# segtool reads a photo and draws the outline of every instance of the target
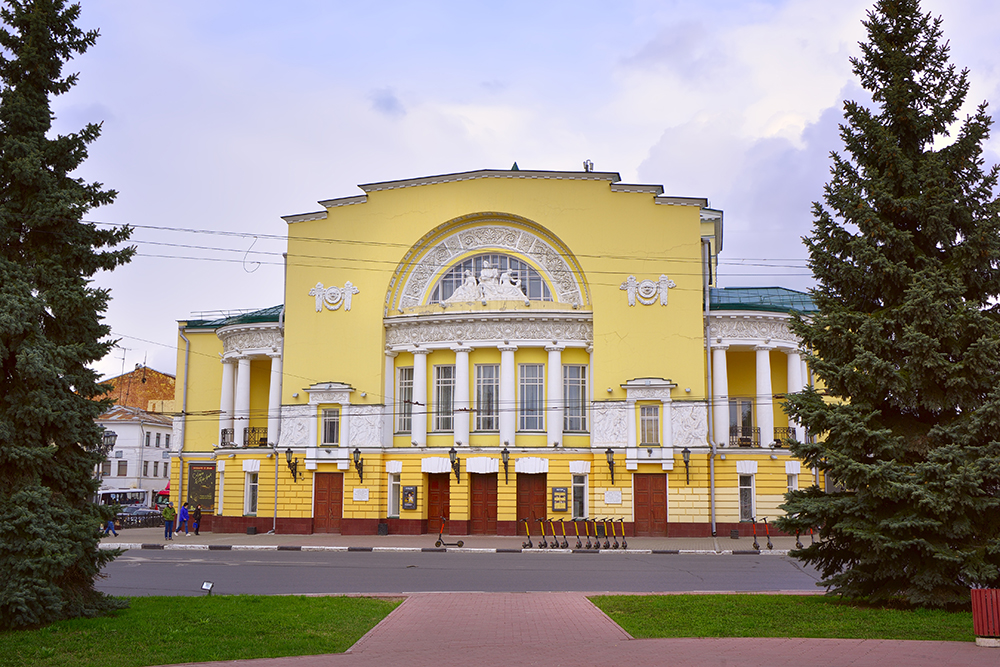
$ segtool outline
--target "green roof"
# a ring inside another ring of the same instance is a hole
[[[816,313],[817,309],[809,294],[781,287],[729,287],[725,288],[711,288],[710,298],[712,311],[731,310],[752,310],[774,312],[783,312],[796,311],[804,313]]]
[[[220,328],[226,326],[241,324],[263,323],[272,322],[279,323],[280,315],[284,305],[279,305],[251,312],[210,320],[190,320],[186,322],[185,328]]]

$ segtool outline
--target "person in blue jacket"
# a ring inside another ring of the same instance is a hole
[[[188,504],[186,501],[182,506],[179,513],[176,532],[179,535],[183,529],[186,536],[190,536],[189,527],[189,513]]]

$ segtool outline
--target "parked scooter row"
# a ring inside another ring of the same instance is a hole
[[[628,545],[625,535],[624,522],[622,518],[584,518],[570,520],[573,524],[576,540],[574,549],[627,549]],[[525,528],[528,539],[522,544],[523,548],[530,549],[535,548],[530,532],[530,525],[537,521],[540,527],[541,539],[538,544],[538,548],[566,549],[570,548],[565,526],[566,520],[561,519],[537,519],[533,520],[521,519],[525,524]],[[586,543],[584,543],[579,531],[579,525],[582,521]],[[621,542],[619,542],[618,530],[614,527],[616,523],[620,526]],[[558,536],[555,527],[556,522],[560,525],[561,531]],[[602,545],[600,533],[603,527],[604,540]],[[546,534],[545,523],[549,523],[549,534]],[[590,534],[593,525],[593,542]]]

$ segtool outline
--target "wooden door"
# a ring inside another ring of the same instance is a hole
[[[315,473],[314,514],[314,522],[313,531],[319,533],[340,533],[343,502],[343,473]]]
[[[546,498],[547,478],[546,474],[517,474],[517,494],[516,509],[518,522],[517,535],[525,535],[525,525],[522,519],[526,519],[531,522],[530,530],[532,535],[539,535],[539,519],[547,518],[547,505]]]
[[[637,537],[667,536],[667,490],[665,474],[641,474],[637,473],[633,475],[634,493],[634,508],[635,512],[634,531]]]
[[[427,527],[428,533],[438,533],[441,528],[441,517],[450,518],[450,473],[428,473],[428,520]]]
[[[472,473],[470,477],[471,485],[471,496],[470,533],[478,535],[495,535],[497,531],[497,500],[498,474],[478,474]]]

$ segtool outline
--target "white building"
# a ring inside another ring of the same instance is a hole
[[[120,489],[132,488],[145,489],[155,492],[163,489],[169,481],[172,426],[172,418],[166,415],[120,405],[116,405],[95,420],[98,425],[116,434],[115,444],[99,472],[103,489],[111,488]]]

